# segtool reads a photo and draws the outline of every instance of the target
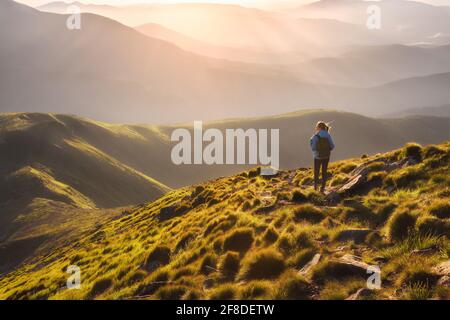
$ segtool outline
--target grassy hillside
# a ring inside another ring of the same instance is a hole
[[[76,118],[44,114],[1,114],[0,119],[0,161],[2,165],[0,169],[0,241],[7,239],[22,228],[29,228],[30,220],[20,216],[49,214],[54,211],[53,220],[59,214],[55,207],[67,207],[72,210],[79,209],[111,208],[146,202],[156,199],[169,190],[167,186],[125,164],[91,144],[76,132],[77,128],[82,131],[81,127],[89,130],[89,121],[76,120]],[[97,140],[107,136],[120,140],[123,136],[132,139],[141,139],[121,127],[96,124]],[[39,205],[35,205],[37,199],[42,199]],[[44,203],[49,204],[44,211]]]
[[[28,261],[17,270],[0,278],[0,299],[176,299],[185,298],[232,299],[236,298],[253,299],[265,298],[284,299],[344,299],[349,297],[361,299],[406,299],[449,298],[448,279],[449,238],[450,233],[449,170],[450,143],[423,147],[413,144],[388,153],[336,162],[331,165],[331,179],[326,196],[313,191],[311,169],[284,171],[271,178],[259,176],[258,169],[173,191],[154,202],[125,211],[121,216],[84,233],[72,241],[70,246],[61,245]],[[82,286],[80,290],[65,289],[67,266],[74,264],[82,269]],[[358,290],[366,287],[367,270],[370,264],[381,267],[382,290]]]

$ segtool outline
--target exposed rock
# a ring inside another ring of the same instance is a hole
[[[337,192],[333,190],[331,190],[331,191],[327,193],[325,198],[328,203],[331,204],[335,204],[339,203],[341,199],[341,195]]]
[[[365,183],[367,182],[367,177],[368,176],[359,174],[351,178],[352,179],[348,182],[337,191],[341,194],[346,194],[351,193],[358,189],[359,188]]]
[[[437,285],[446,287],[450,287],[450,276],[443,276],[438,280]]]
[[[430,254],[438,252],[439,250],[438,246],[434,246],[436,245],[429,247],[423,249],[417,250],[412,251],[411,254],[415,255],[419,255]]]
[[[367,274],[367,270],[370,266],[366,263],[362,262],[360,258],[350,254],[346,254],[338,260],[338,262],[347,267],[349,271],[350,272],[361,275],[365,275]]]
[[[367,288],[361,288],[355,293],[349,296],[346,300],[361,300],[361,299],[370,297],[372,293],[372,291]]]
[[[319,254],[315,254],[315,255],[299,272],[299,274],[304,276],[309,273],[309,272],[314,266],[318,264],[321,258],[321,255]]]
[[[433,272],[441,276],[450,276],[450,259],[439,264],[433,268]]]
[[[339,232],[337,235],[335,240],[339,241],[341,242],[352,241],[358,244],[364,242],[366,238],[372,231],[371,229],[347,229],[349,230],[344,230]]]
[[[408,159],[405,158],[399,161],[388,164],[387,165],[385,168],[388,172],[399,169],[403,167],[408,164]]]

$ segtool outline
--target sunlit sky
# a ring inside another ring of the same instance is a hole
[[[303,3],[314,2],[314,0],[82,0],[79,2],[87,3],[104,4],[119,5],[123,5],[137,3],[190,3],[194,2],[213,3],[217,3],[238,4],[246,6],[255,7],[264,7],[268,6],[282,2],[287,4],[291,4],[298,5]],[[16,1],[35,6],[44,4],[53,1],[51,0],[18,0]],[[417,0],[415,1],[428,3],[436,5],[450,5],[450,0]],[[69,0],[64,1],[67,2],[74,2]]]

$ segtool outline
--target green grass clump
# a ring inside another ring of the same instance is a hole
[[[135,295],[140,296],[145,296],[153,294],[153,293],[161,287],[168,283],[170,278],[170,273],[166,270],[158,270],[152,274],[139,285],[135,291]]]
[[[235,275],[239,272],[240,264],[240,257],[238,253],[236,252],[228,252],[220,259],[219,266],[219,271],[225,278],[230,279],[234,279]]]
[[[192,289],[188,291],[187,291],[183,297],[182,296],[182,300],[199,300],[203,299],[203,295],[201,291],[196,289]]]
[[[340,171],[344,173],[348,173],[347,174],[354,170],[357,166],[357,164],[356,163],[348,162],[350,163],[345,163],[345,164],[341,166]]]
[[[224,239],[223,246],[223,250],[226,251],[244,252],[248,251],[251,247],[254,241],[254,233],[253,229],[249,228],[240,228],[233,231]]]
[[[411,167],[407,167],[391,173],[387,175],[385,179],[385,183],[389,186],[394,186],[398,188],[403,188],[413,186],[417,181],[423,180],[427,178],[426,172],[423,167],[419,166],[413,166]]]
[[[174,273],[172,277],[172,281],[175,281],[181,279],[185,277],[194,275],[195,274],[195,270],[191,267],[186,267],[179,269]]]
[[[273,284],[269,281],[264,281],[260,280],[258,281],[252,281],[248,283],[241,289],[240,296],[239,298],[243,300],[267,299],[268,299],[273,289]]]
[[[252,280],[273,279],[277,277],[284,271],[285,267],[284,259],[281,254],[273,249],[265,249],[263,250],[249,254],[243,262],[239,278],[243,280]]]
[[[308,248],[301,250],[288,260],[288,265],[295,268],[300,269],[306,265],[309,261],[311,261],[317,252],[317,249],[313,248]]]
[[[324,213],[312,205],[308,204],[306,205],[302,205],[293,210],[294,218],[297,221],[306,221],[312,223],[320,223],[325,217]]]
[[[390,259],[410,254],[413,250],[420,250],[432,247],[438,248],[439,250],[443,250],[446,246],[445,241],[442,237],[426,234],[414,233],[405,239],[401,241],[396,243],[391,247],[385,248],[380,251],[380,256]]]
[[[432,297],[432,291],[426,283],[422,283],[418,282],[418,283],[409,284],[406,288],[405,292],[403,294],[403,298],[406,300],[427,300]]]
[[[413,264],[408,265],[406,270],[404,270],[397,281],[400,286],[407,286],[417,284],[425,285],[431,287],[435,285],[439,277],[428,269],[420,265]]]
[[[377,162],[373,162],[368,165],[367,166],[367,170],[370,172],[376,172],[384,170],[386,165],[384,162],[380,161],[375,161]]]
[[[110,288],[111,288],[113,284],[113,280],[109,278],[103,278],[96,281],[89,292],[87,298],[92,299],[105,292]]]
[[[292,199],[291,197],[292,202],[300,203],[305,202],[307,201],[307,197],[302,191],[297,189],[298,190],[294,190],[292,194]]]
[[[434,217],[425,216],[418,219],[417,224],[417,228],[420,233],[425,235],[429,234],[439,236],[446,236],[450,237],[450,222],[445,220]]]
[[[270,244],[274,243],[278,240],[279,236],[278,232],[272,227],[268,227],[264,233],[263,235],[263,239],[266,244]]]
[[[320,299],[325,300],[344,300],[349,297],[353,293],[355,293],[358,289],[366,287],[366,282],[360,278],[350,279],[343,281],[330,281],[326,283],[320,293]]]
[[[217,263],[217,259],[215,255],[211,254],[208,254],[204,256],[200,264],[200,267],[199,272],[202,274],[207,275],[215,271],[216,271]]]
[[[239,294],[238,290],[234,285],[230,284],[225,284],[220,286],[213,289],[209,296],[210,301],[211,300],[232,300],[237,299]]]
[[[182,298],[186,293],[188,289],[184,286],[172,285],[168,285],[170,286],[165,286],[157,290],[155,294],[155,297],[161,300],[181,300]]]
[[[278,282],[278,285],[274,293],[273,298],[277,300],[307,300],[311,298],[312,292],[311,286],[303,277],[299,276],[295,271],[289,271],[282,275]]]
[[[391,241],[399,241],[405,239],[414,229],[416,221],[416,217],[407,211],[396,211],[391,217],[388,222],[388,236]]]
[[[191,241],[195,238],[195,234],[191,232],[190,232],[185,235],[182,236],[182,237],[177,243],[175,247],[175,252],[178,252],[185,249]]]
[[[415,159],[420,160],[422,159],[422,146],[416,143],[409,143],[404,147],[404,151],[403,155],[406,157],[410,157]]]
[[[137,270],[129,275],[125,280],[124,283],[125,285],[129,286],[133,284],[141,281],[147,276],[146,272],[145,272],[141,270]]]
[[[169,247],[165,246],[157,246],[149,253],[144,263],[144,268],[149,271],[153,271],[158,268],[166,265],[170,262],[171,256],[171,251]]]
[[[428,208],[428,212],[432,215],[439,218],[443,219],[447,219],[450,218],[450,200],[446,199],[442,199],[440,200],[435,200]]]

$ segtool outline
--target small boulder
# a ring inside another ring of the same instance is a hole
[[[372,291],[367,288],[361,288],[355,293],[349,296],[346,300],[361,300],[365,298],[369,298],[371,296],[372,292]]]
[[[354,176],[351,180],[339,189],[338,192],[341,194],[350,194],[360,188],[363,184],[367,182],[367,176],[359,174],[359,175]]]
[[[353,271],[356,274],[362,275],[366,275],[367,274],[367,270],[370,266],[367,264],[361,261],[362,260],[358,257],[350,254],[346,254],[338,260],[341,264],[345,265],[348,267],[349,271]]]
[[[449,287],[450,287],[450,276],[443,276],[438,280],[437,284],[438,286]]]
[[[441,276],[450,276],[450,259],[439,264],[433,268],[433,272]]]
[[[304,276],[309,273],[309,272],[314,266],[318,264],[321,258],[321,255],[319,254],[315,254],[314,256],[299,272],[300,275]]]

